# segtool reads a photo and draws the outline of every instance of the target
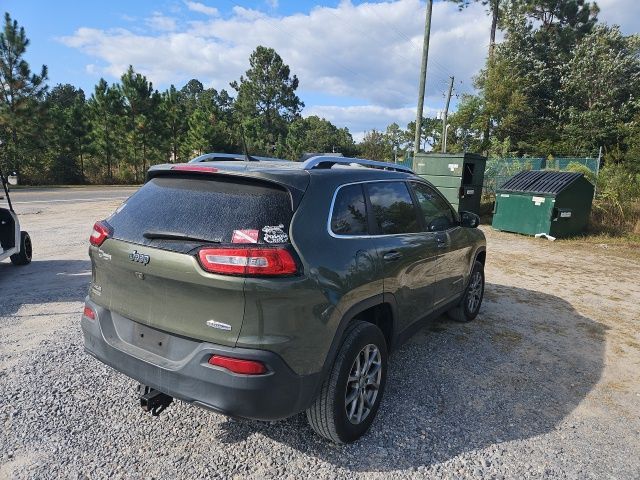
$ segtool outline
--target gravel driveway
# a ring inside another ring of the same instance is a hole
[[[613,246],[537,240],[485,230],[488,240],[486,301],[476,322],[461,325],[441,318],[423,330],[392,356],[386,394],[371,433],[352,446],[334,446],[313,435],[303,414],[278,423],[236,421],[178,402],[156,419],[142,412],[136,402],[135,383],[83,353],[79,317],[90,274],[87,239],[94,220],[105,217],[118,203],[109,200],[75,205],[20,205],[22,226],[32,234],[35,260],[29,267],[0,266],[0,478],[386,478],[640,478],[640,251]]]

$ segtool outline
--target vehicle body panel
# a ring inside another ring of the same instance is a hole
[[[20,252],[20,226],[18,218],[14,211],[0,207],[0,261],[4,260]]]
[[[194,256],[129,243],[114,239],[108,239],[99,247],[90,246],[90,255],[92,263],[92,283],[89,296],[95,303],[134,321],[180,335],[234,347],[241,328],[244,309],[244,278],[211,274],[204,271]],[[148,255],[151,259],[146,265],[130,260],[132,252]],[[216,321],[231,327],[228,331],[208,326],[207,321]]]
[[[396,300],[398,310],[397,329],[403,330],[419,319],[430,313],[434,304],[434,289],[440,256],[436,246],[435,234],[427,232],[376,237],[374,241],[378,249],[378,256],[381,267],[384,273],[384,294],[392,294]],[[385,256],[392,255],[395,251],[401,256],[397,259],[386,260]]]

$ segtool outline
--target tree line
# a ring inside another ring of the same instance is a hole
[[[475,93],[462,95],[456,110],[448,117],[447,150],[451,152],[472,151],[496,157],[597,157],[601,147],[605,164],[623,166],[633,172],[640,173],[640,35],[625,36],[618,27],[599,23],[597,3],[580,0],[448,0],[458,4],[462,10],[475,1],[483,4],[492,18],[488,52],[485,66],[474,79]],[[386,130],[369,132],[361,144],[364,150],[391,160],[394,151],[401,155],[411,151],[415,125],[412,121],[403,129],[396,123],[389,125]],[[442,145],[442,119],[426,118],[422,121],[421,148],[427,150],[440,150]],[[495,44],[496,28],[504,33],[504,41]]]
[[[477,94],[463,96],[456,114],[452,115],[449,142],[457,149],[487,150],[502,154],[541,156],[597,156],[601,146],[607,163],[623,163],[636,170],[640,168],[640,35],[624,36],[618,27],[598,23],[596,3],[576,0],[541,0],[511,1],[502,0],[498,21],[506,37],[488,56],[486,66],[475,79]]]
[[[18,171],[25,181],[34,183],[141,182],[149,165],[162,162],[182,162],[206,151],[242,152],[242,134],[251,153],[298,159],[305,152],[334,152],[392,162],[411,154],[415,123],[411,122],[403,128],[395,121],[384,130],[367,132],[361,142],[356,143],[347,128],[339,128],[323,118],[300,116],[305,105],[297,95],[298,80],[275,50],[260,46],[249,57],[250,68],[226,90],[207,89],[195,78],[182,87],[158,91],[147,78],[130,67],[115,84],[101,79],[92,91],[87,93],[69,84],[47,87],[47,67],[34,74],[23,57],[29,43],[23,28],[7,12],[0,42],[0,150],[6,169]],[[475,1],[483,3],[492,19],[486,63],[474,80],[475,93],[463,95],[449,119],[447,143],[449,152],[471,151],[493,156],[597,156],[601,147],[606,165],[618,165],[634,176],[640,171],[640,35],[623,35],[618,27],[598,23],[598,5],[582,0],[451,0],[463,9]],[[442,120],[427,117],[422,121],[421,146],[425,150],[439,150],[442,143]],[[502,31],[504,40],[496,44],[496,31]]]
[[[140,183],[150,165],[168,162],[184,162],[205,152],[243,152],[243,137],[251,154],[271,155],[296,160],[305,152],[338,152],[353,156],[359,151],[350,132],[316,116],[303,118],[300,113],[304,105],[296,94],[298,79],[273,49],[260,46],[251,54],[249,71],[230,85],[235,95],[224,89],[205,88],[198,79],[192,79],[179,89],[172,85],[165,91],[157,91],[148,79],[130,66],[117,83],[111,84],[101,78],[90,95],[70,84],[59,84],[50,89],[47,85],[47,69],[44,65],[39,73],[32,73],[24,57],[29,41],[24,30],[7,12],[0,40],[0,160],[7,171],[17,172],[24,183]]]

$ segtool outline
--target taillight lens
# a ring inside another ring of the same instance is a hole
[[[103,221],[99,221],[94,224],[92,232],[89,239],[91,244],[95,246],[101,246],[104,241],[110,236],[111,230],[109,226]]]
[[[91,307],[85,305],[83,313],[83,317],[84,316],[92,320],[95,320],[96,316],[94,310],[90,308]]]
[[[288,250],[281,248],[205,248],[199,251],[199,259],[202,267],[207,271],[213,273],[252,276],[268,276],[289,275],[297,273],[297,267],[294,259]]]
[[[208,362],[211,365],[222,367],[234,373],[249,375],[258,375],[266,373],[267,370],[264,364],[258,361],[240,359],[216,355],[213,355]]]

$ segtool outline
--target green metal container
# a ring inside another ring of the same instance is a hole
[[[518,173],[497,190],[493,221],[493,229],[530,235],[543,234],[558,238],[566,237],[578,234],[584,231],[588,224],[595,187],[580,173],[551,171],[527,171]]]
[[[449,201],[458,211],[469,211],[479,214],[486,161],[486,157],[470,153],[445,154],[437,153],[420,153],[415,155],[413,162],[413,171],[433,184]]]

